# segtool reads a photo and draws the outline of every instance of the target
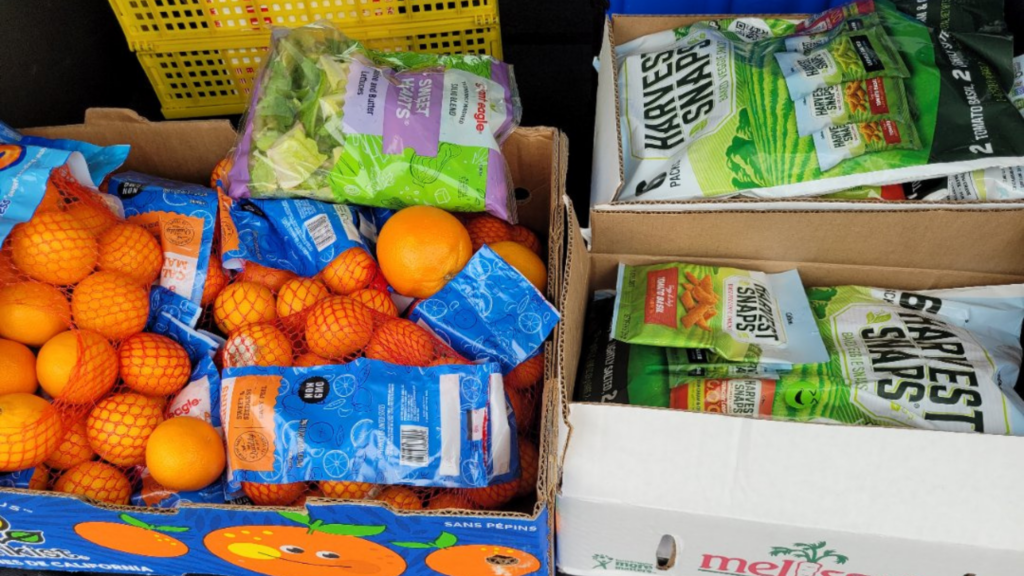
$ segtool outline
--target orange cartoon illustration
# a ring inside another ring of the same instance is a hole
[[[123,513],[119,517],[125,524],[110,522],[86,522],[77,524],[73,529],[78,536],[98,546],[125,553],[158,558],[170,558],[186,555],[189,551],[188,546],[168,533],[186,532],[189,528],[170,526],[152,525]]]
[[[268,576],[334,576],[357,575],[398,576],[406,570],[406,564],[402,557],[385,547],[361,538],[382,533],[386,527],[342,524],[327,524],[298,512],[278,512],[282,516],[303,525],[295,526],[246,525],[220,529],[210,533],[204,539],[204,544],[211,553],[228,563]]]
[[[542,566],[536,557],[520,550],[497,545],[477,544],[457,545],[457,536],[443,531],[438,538],[429,543],[413,542],[392,542],[395,546],[418,549],[433,548],[437,549],[426,557],[426,565],[436,572],[449,576],[524,576],[537,571]]]

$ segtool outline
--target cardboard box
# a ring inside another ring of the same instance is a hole
[[[1024,264],[1019,257],[1023,222],[1002,222],[1003,212],[979,215],[995,218],[987,232],[1004,236],[1008,243],[993,251],[961,251],[949,241],[936,241],[933,231],[919,229],[930,220],[904,219],[910,214],[872,214],[862,220],[869,251],[845,243],[853,233],[831,227],[843,222],[824,215],[809,231],[796,227],[807,214],[621,214],[594,222],[592,251],[588,251],[573,212],[569,207],[562,298],[563,319],[557,337],[564,422],[560,423],[561,483],[556,500],[558,569],[572,575],[653,574],[753,576],[1020,576],[1024,562],[1024,438],[915,430],[780,422],[621,405],[572,403],[585,311],[593,290],[615,288],[617,264],[681,261],[772,271],[797,268],[807,286],[854,284],[913,289],[1024,282]],[[882,250],[874,243],[898,238],[891,225],[899,225],[904,242]],[[935,212],[953,226],[962,214]],[[781,248],[756,243],[773,235]],[[914,255],[897,254],[906,247]]]
[[[790,199],[707,199],[684,201],[641,201],[625,203],[615,201],[625,180],[623,157],[624,151],[620,128],[622,104],[619,92],[619,68],[614,56],[615,47],[649,34],[692,24],[699,21],[724,17],[735,18],[745,15],[720,15],[650,16],[617,15],[607,18],[599,58],[599,72],[596,107],[593,163],[591,185],[591,205],[595,212],[629,210],[635,212],[721,211],[732,210],[743,212],[770,211],[865,211],[879,209],[890,211],[907,210],[933,212],[960,210],[994,209],[1021,210],[1024,201],[978,203],[958,201],[924,202],[919,201],[845,200],[814,198]],[[752,15],[751,16],[802,19],[807,15],[799,14]],[[750,236],[751,241],[758,241],[757,236]]]
[[[541,565],[536,574],[553,573],[551,500],[553,491],[555,453],[554,412],[558,393],[551,384],[544,390],[541,437],[541,467],[536,503],[517,512],[399,513],[376,503],[344,503],[312,498],[304,510],[254,507],[184,505],[176,510],[166,510],[96,505],[70,495],[0,488],[0,568],[154,574],[216,573],[224,575],[279,574],[373,574],[398,576],[392,570],[375,571],[373,554],[383,547],[401,554],[406,564],[404,574],[433,574],[425,563],[436,548],[411,549],[392,546],[391,542],[430,542],[447,532],[469,551],[481,545],[506,546],[537,557]],[[85,140],[101,144],[129,143],[133,149],[125,168],[171,178],[207,183],[213,167],[235,141],[235,131],[227,121],[149,122],[127,110],[90,110],[83,125],[28,129],[25,133]],[[514,182],[519,190],[521,222],[543,234],[552,219],[558,223],[548,242],[551,256],[551,286],[561,285],[561,206],[554,200],[564,192],[566,141],[562,133],[550,128],[526,128],[516,131],[504,146]],[[323,546],[353,561],[350,570],[312,566],[291,567],[269,557],[265,569],[249,570],[209,552],[208,543],[256,533],[276,550],[280,546]],[[314,522],[385,526],[380,535],[357,539],[308,530],[303,524]],[[556,354],[548,353],[549,375]]]

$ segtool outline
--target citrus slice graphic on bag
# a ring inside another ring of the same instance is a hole
[[[454,534],[443,532],[433,541],[428,543],[414,542],[391,542],[395,546],[413,549],[437,549],[428,555],[425,562],[430,569],[447,576],[523,576],[538,571],[541,565],[536,557],[524,551],[503,546],[486,544],[473,544],[457,545],[458,539]]]
[[[405,572],[406,564],[402,557],[385,547],[362,538],[381,534],[385,529],[384,525],[371,526],[325,523],[298,512],[279,512],[280,515],[302,526],[245,525],[219,529],[208,534],[204,539],[204,545],[213,555],[233,565],[269,576],[336,576],[353,575],[398,576]]]
[[[172,558],[185,555],[189,552],[188,546],[170,534],[185,532],[190,529],[184,527],[156,525],[150,524],[122,512],[119,517],[125,523],[107,522],[86,522],[75,525],[74,530],[78,536],[91,543],[104,548],[124,553],[157,558]]]

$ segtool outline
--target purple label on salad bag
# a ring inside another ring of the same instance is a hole
[[[385,95],[389,90],[389,84],[380,69],[364,65],[357,61],[351,61],[346,90],[343,120],[345,134],[358,134],[379,135],[383,133],[385,106],[384,108]]]
[[[396,83],[389,84],[386,97],[383,133],[383,154],[402,154],[406,148],[411,148],[420,156],[435,157],[438,153],[441,119],[441,105],[444,83],[444,74],[436,72],[408,72],[395,75]]]

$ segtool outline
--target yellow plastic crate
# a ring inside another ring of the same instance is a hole
[[[236,114],[243,112],[250,99],[255,77],[269,48],[270,33],[207,40],[202,48],[197,48],[194,43],[164,43],[149,51],[139,51],[137,55],[160,100],[164,116],[169,119]],[[411,51],[429,53],[487,54],[501,59],[500,27],[496,25],[477,27],[465,24],[461,26],[415,26],[415,32],[394,28],[385,31],[386,37],[355,37],[371,48],[386,51]]]
[[[153,50],[153,43],[168,41],[204,41],[215,38],[247,34],[257,37],[268,32],[275,26],[297,27],[323,19],[331,21],[356,37],[365,30],[381,26],[433,24],[442,21],[470,21],[479,26],[497,25],[498,21],[497,0],[197,0],[109,0],[116,14],[132,50]]]

